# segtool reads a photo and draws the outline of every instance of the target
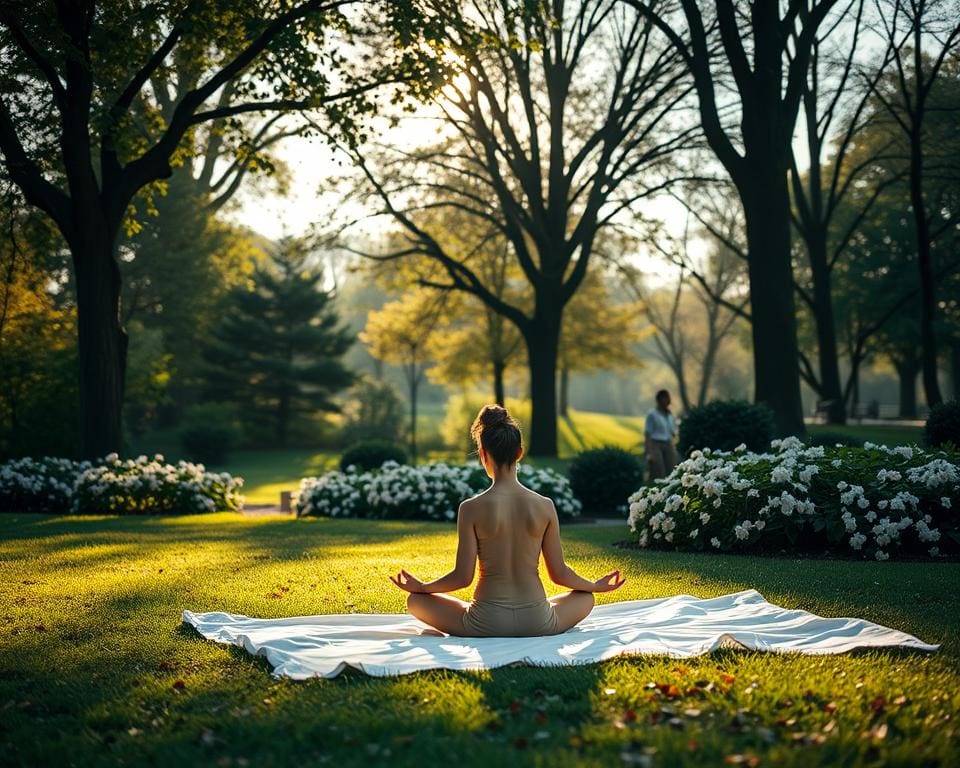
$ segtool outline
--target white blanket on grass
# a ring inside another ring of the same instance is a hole
[[[786,609],[767,602],[758,591],[748,590],[707,599],[681,595],[666,598],[615,602],[597,606],[585,620],[563,634],[542,637],[468,638],[444,635],[408,614],[351,614],[262,619],[220,612],[194,613],[184,609],[182,619],[209,640],[241,647],[253,654],[265,656],[273,668],[273,676],[299,680],[313,677],[334,678],[348,666],[374,676],[398,675],[430,669],[482,670],[516,663],[543,666],[590,663],[626,654],[661,654],[677,658],[701,655],[721,647],[807,654],[835,654],[859,648],[899,646],[929,651],[939,648],[900,631],[855,618],[824,618],[802,610]]]

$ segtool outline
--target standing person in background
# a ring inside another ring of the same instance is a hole
[[[673,441],[676,431],[676,424],[674,416],[669,409],[671,399],[668,390],[662,389],[656,393],[656,406],[646,414],[644,433],[645,437],[645,454],[649,480],[665,477],[672,472],[677,463],[677,456]]]

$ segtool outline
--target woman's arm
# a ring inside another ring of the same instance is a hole
[[[591,592],[609,591],[622,585],[626,579],[619,579],[619,570],[592,582],[580,576],[565,563],[559,533],[559,522],[555,507],[551,500],[550,505],[550,519],[542,541],[542,552],[549,577],[555,584],[575,590]]]
[[[458,544],[454,569],[448,573],[430,582],[421,584],[415,589],[409,590],[424,593],[450,592],[467,587],[474,581],[477,556],[477,543],[473,525],[473,517],[465,501],[459,506],[457,527],[458,531]]]

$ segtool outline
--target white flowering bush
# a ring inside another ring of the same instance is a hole
[[[163,456],[158,454],[151,459],[144,455],[124,461],[115,454],[110,454],[100,462],[85,469],[76,479],[71,502],[71,512],[80,514],[89,513],[137,514],[196,513],[219,511],[236,511],[242,508],[244,499],[239,491],[244,479],[232,477],[229,473],[208,473],[203,465],[180,460],[176,465],[164,463]]]
[[[455,520],[460,501],[475,495],[489,486],[490,480],[480,467],[432,463],[414,467],[387,460],[379,469],[360,472],[348,466],[346,471],[332,471],[318,477],[303,478],[295,505],[298,515],[411,519]],[[520,481],[529,488],[553,499],[559,516],[570,517],[580,514],[580,503],[573,497],[568,480],[562,475],[550,469],[533,469],[523,465],[517,470]]]
[[[753,453],[742,445],[731,451],[696,450],[669,475],[629,496],[629,524],[640,546],[695,550],[752,552],[775,551],[832,551],[843,555],[884,560],[898,556],[934,557],[960,552],[960,454],[911,446],[889,447],[868,442],[862,448],[838,445],[809,447],[794,436],[770,442],[770,452]]]
[[[165,463],[161,455],[122,460],[114,453],[97,462],[75,462],[65,459],[45,458],[40,460],[18,459],[0,465],[0,509],[7,511],[88,514],[125,514],[196,513],[220,510],[235,511],[243,506],[243,498],[238,490],[244,481],[228,474],[207,472],[203,465],[182,461],[175,465]]]
[[[69,512],[73,487],[77,476],[92,465],[88,462],[77,462],[68,459],[45,457],[37,460],[30,458],[15,459],[0,465],[0,511],[60,514]]]

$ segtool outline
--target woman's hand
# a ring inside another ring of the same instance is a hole
[[[396,578],[389,577],[396,586],[404,590],[413,593],[421,592],[422,582],[405,570],[401,569]]]
[[[594,581],[594,592],[606,592],[614,590],[625,584],[626,579],[621,577],[618,569]]]

